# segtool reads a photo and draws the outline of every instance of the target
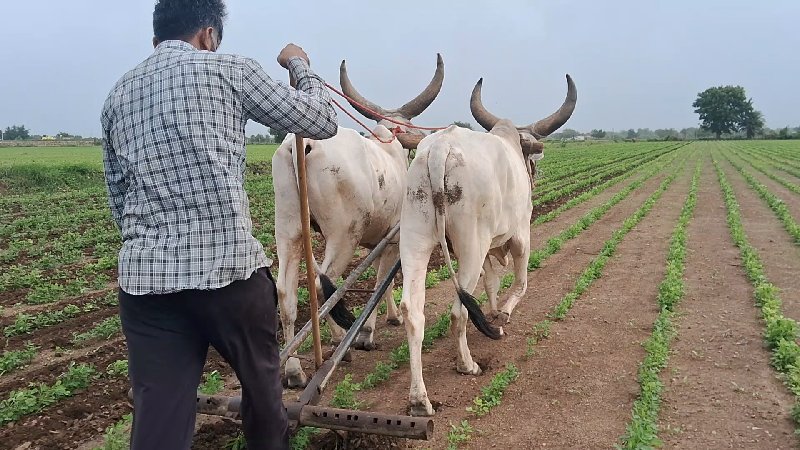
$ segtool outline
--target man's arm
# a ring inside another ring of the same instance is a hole
[[[121,220],[123,211],[125,195],[128,188],[128,184],[124,177],[113,147],[110,135],[110,122],[106,110],[104,109],[102,120],[103,130],[103,161],[104,165],[105,179],[109,195],[109,203],[112,215],[119,228],[121,229]]]
[[[297,83],[297,89],[291,88],[288,84],[272,80],[255,61],[247,59],[245,63],[242,94],[244,108],[249,118],[270,127],[314,139],[327,139],[337,134],[337,115],[330,101],[330,96],[321,80],[312,72],[303,58],[295,57],[289,60],[288,69]]]

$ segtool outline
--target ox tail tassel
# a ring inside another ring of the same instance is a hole
[[[504,333],[502,327],[495,327],[489,322],[481,309],[475,298],[459,287],[458,292],[459,301],[466,307],[470,319],[478,330],[488,337],[495,340],[500,340]]]
[[[330,316],[336,324],[346,330],[350,329],[356,319],[352,312],[348,310],[344,302],[344,299],[340,299],[333,307],[330,312]],[[329,299],[336,292],[337,288],[328,276],[318,271],[318,275],[325,300]]]

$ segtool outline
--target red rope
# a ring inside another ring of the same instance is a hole
[[[347,100],[352,104],[356,105],[361,108],[380,118],[389,122],[409,128],[424,130],[435,131],[443,130],[448,127],[427,127],[419,126],[387,117],[367,107],[343,93],[325,81],[325,86],[329,89]],[[334,101],[332,102],[336,105],[352,118],[358,122],[363,127],[368,129],[365,125],[353,117],[353,115],[346,111],[344,109],[338,102]],[[399,132],[398,127],[393,130],[394,136]],[[373,132],[373,136],[377,137]]]
[[[392,142],[396,139],[396,135],[399,130],[399,126],[390,131],[392,131],[392,138],[389,140],[384,140],[380,137],[371,129],[347,110],[335,99],[331,99],[331,102],[366,130],[376,139],[380,142],[387,144]]]

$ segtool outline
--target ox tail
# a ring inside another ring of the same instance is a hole
[[[352,326],[356,319],[352,312],[347,307],[343,298],[332,307],[329,315],[332,320],[339,326],[346,330]],[[322,292],[325,302],[334,294],[337,289],[335,285],[327,275],[322,272],[315,258],[313,262],[317,276]],[[292,166],[294,170],[295,178],[299,192],[299,173],[297,165],[296,151],[306,151],[305,147],[300,149],[296,148],[296,140],[292,138],[292,155],[291,153]]]
[[[478,330],[491,339],[501,339],[503,332],[502,327],[496,327],[492,325],[484,314],[475,298],[461,287],[456,276],[448,248],[446,236],[446,209],[445,178],[446,162],[451,150],[449,144],[446,148],[434,145],[430,149],[428,156],[428,167],[432,190],[432,198],[435,212],[434,217],[436,228],[436,233],[446,264],[450,273],[450,277],[458,293],[459,302],[467,309],[470,320]]]
[[[330,312],[330,316],[334,321],[338,325],[347,331],[352,326],[356,319],[354,315],[346,306],[343,298],[333,306]],[[318,272],[318,276],[325,300],[329,299],[335,292],[337,288],[327,275],[321,272]]]

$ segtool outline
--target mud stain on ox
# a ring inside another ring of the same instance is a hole
[[[440,215],[444,215],[444,210],[445,194],[446,193],[439,191],[433,193],[433,202],[436,212]]]
[[[427,194],[424,189],[424,188],[420,187],[414,191],[410,191],[408,192],[410,200],[417,202],[422,203],[426,202],[428,198]]]
[[[340,171],[340,167],[336,166],[329,166],[324,169],[330,171],[332,174],[337,175],[338,175]]]
[[[382,190],[385,188],[385,179],[384,174],[380,174],[378,178],[378,181],[379,189]]]
[[[448,204],[452,205],[460,201],[463,195],[462,189],[460,185],[456,184],[453,186],[446,186],[445,191],[446,196]]]

